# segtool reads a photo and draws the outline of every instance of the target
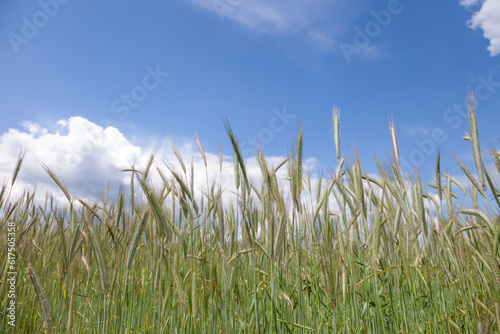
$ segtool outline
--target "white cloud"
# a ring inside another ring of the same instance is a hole
[[[157,154],[155,165],[162,169],[165,175],[170,175],[164,161],[172,166],[180,175],[184,175],[176,157],[171,149],[170,140],[165,138],[158,143],[152,143],[150,147],[143,147],[133,144],[117,129],[113,127],[104,128],[82,117],[73,117],[64,120],[60,120],[54,125],[58,130],[53,134],[39,124],[28,122],[22,122],[24,130],[11,129],[0,135],[0,182],[10,181],[20,150],[27,149],[22,167],[13,189],[13,196],[20,196],[25,189],[36,189],[38,199],[43,202],[46,193],[53,194],[57,202],[64,205],[67,201],[62,192],[44,170],[42,164],[47,165],[62,181],[69,191],[82,198],[93,201],[101,194],[105,193],[109,182],[111,196],[116,196],[120,185],[128,187],[131,179],[130,172],[121,172],[133,164],[140,170],[144,167],[155,147]],[[234,200],[236,191],[232,155],[224,155],[221,173],[218,153],[205,152],[208,167],[206,172],[203,161],[194,140],[176,144],[186,166],[188,177],[193,162],[195,191],[199,197],[207,186],[207,173],[210,187],[213,181],[223,190],[222,199],[227,203]],[[261,182],[260,168],[255,158],[250,158],[245,161],[249,179],[257,185]],[[277,175],[285,195],[289,190],[288,181],[284,182],[287,166],[283,166]],[[318,167],[318,161],[314,158],[304,159],[304,168],[314,170]],[[281,156],[267,157],[267,161],[270,166],[278,166],[285,158]],[[153,167],[150,174],[156,184],[163,184],[158,174]]]
[[[460,3],[462,5],[468,8],[472,6],[477,4],[480,1],[478,0],[461,0]]]
[[[334,48],[336,44],[336,43],[332,36],[327,32],[323,30],[312,30],[307,33],[307,38],[313,46],[314,46],[322,50],[330,50]]]
[[[105,191],[109,179],[112,187],[117,186],[123,180],[124,174],[116,172],[129,166],[129,162],[133,162],[141,157],[142,151],[140,147],[132,145],[117,129],[110,127],[105,129],[81,117],[74,117],[56,123],[60,131],[51,133],[40,125],[30,122],[23,122],[24,131],[11,129],[0,136],[0,149],[3,153],[0,157],[0,179],[10,178],[20,151],[26,148],[26,154],[16,185],[18,194],[26,187],[36,186],[38,194],[47,192],[54,193],[56,197],[61,197],[62,193],[48,176],[42,167],[42,163],[46,165],[59,177],[63,180],[70,190],[83,197],[94,197]]]
[[[468,23],[470,27],[474,29],[479,28],[483,29],[484,37],[490,41],[490,45],[488,47],[491,57],[500,54],[500,0],[461,0],[460,4],[469,9],[475,10],[471,18]]]
[[[274,1],[256,0],[185,0],[186,2],[217,14],[221,20],[229,20],[237,23],[253,31],[270,34],[295,34],[300,35],[314,46],[323,49],[332,49],[335,44],[333,35],[339,20],[339,14],[341,7],[337,1],[319,0],[306,1],[298,0],[278,0]]]

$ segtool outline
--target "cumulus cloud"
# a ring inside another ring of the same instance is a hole
[[[16,189],[20,192],[26,188],[37,187],[37,193],[53,193],[56,198],[61,198],[62,194],[48,176],[42,166],[44,164],[63,180],[66,185],[78,195],[84,197],[94,197],[105,190],[109,181],[111,186],[118,186],[124,177],[124,173],[118,173],[121,169],[129,167],[131,162],[139,160],[143,154],[141,148],[130,143],[116,128],[110,127],[105,129],[81,117],[74,117],[57,122],[58,130],[54,133],[50,133],[47,129],[38,124],[30,122],[22,122],[23,130],[11,129],[0,136],[0,149],[3,153],[0,157],[0,179],[8,179],[13,171],[20,150],[26,150],[22,168],[16,181]]]
[[[148,147],[141,147],[130,142],[117,128],[111,127],[104,128],[82,117],[72,117],[56,123],[57,130],[52,132],[39,124],[26,121],[21,123],[24,129],[11,129],[0,135],[0,182],[9,182],[20,152],[26,150],[24,161],[13,190],[13,195],[19,196],[26,189],[35,189],[38,197],[42,202],[48,192],[61,204],[68,203],[63,193],[45,171],[42,164],[51,169],[70,191],[79,197],[92,201],[104,193],[109,185],[111,195],[116,195],[120,186],[128,188],[131,180],[131,173],[121,171],[129,168],[133,165],[140,170],[144,167],[153,151],[153,145],[156,153],[155,166],[151,171],[152,184],[163,184],[155,167],[160,168],[165,175],[170,176],[167,164],[180,174],[184,175],[177,159],[171,149],[171,141],[166,137]],[[207,178],[210,187],[214,181],[222,191],[222,198],[226,203],[234,200],[236,191],[232,155],[223,155],[222,168],[220,162],[218,153],[205,152],[207,163],[207,170],[194,140],[176,144],[187,167],[187,178],[190,178],[191,163],[193,163],[195,191],[198,197],[207,189]],[[261,174],[259,164],[255,158],[250,158],[245,160],[249,179],[257,185],[261,183]],[[285,193],[290,189],[286,180],[286,168],[282,167],[277,175]],[[319,162],[314,158],[309,158],[304,161],[304,169],[316,170]],[[277,166],[286,158],[282,156],[267,157],[269,166]]]
[[[468,23],[470,27],[474,29],[481,28],[483,31],[484,37],[490,41],[490,45],[488,47],[491,57],[500,54],[500,1],[496,0],[461,0],[460,4],[469,9],[474,11],[471,18]]]
[[[229,20],[237,23],[251,30],[262,33],[273,34],[297,34],[303,37],[314,46],[323,49],[331,49],[335,45],[334,36],[335,29],[334,25],[327,22],[338,22],[338,14],[341,8],[338,1],[316,0],[310,1],[290,0],[266,1],[262,0],[185,0],[186,2],[203,9],[217,14],[221,20]]]

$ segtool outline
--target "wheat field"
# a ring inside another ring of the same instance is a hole
[[[223,203],[217,182],[194,185],[193,173],[206,173],[189,167],[173,144],[180,167],[161,172],[153,155],[144,169],[126,170],[132,177],[131,189],[88,202],[73,195],[47,166],[46,171],[66,195],[67,205],[57,205],[49,195],[41,206],[29,190],[14,200],[10,193],[23,162],[21,154],[11,180],[2,186],[0,196],[0,246],[2,250],[0,295],[1,333],[500,333],[500,195],[497,184],[500,171],[500,155],[494,147],[487,151],[480,149],[474,105],[469,105],[470,146],[474,156],[476,169],[470,170],[456,159],[466,179],[441,172],[439,153],[435,161],[436,170],[433,179],[425,185],[417,171],[410,173],[401,169],[396,129],[391,121],[388,134],[392,140],[392,159],[385,163],[377,160],[378,177],[368,176],[358,156],[343,157],[340,151],[340,115],[333,114],[333,138],[339,163],[314,185],[309,174],[303,170],[303,135],[300,131],[287,158],[279,165],[271,166],[262,151],[256,153],[263,181],[255,184],[250,178],[235,135],[226,121],[226,130],[234,152],[235,202]],[[16,327],[9,325],[6,312],[9,301],[7,238],[9,222],[16,224]],[[153,182],[150,174],[158,169],[163,182]],[[206,167],[206,159],[201,143],[196,141]],[[143,194],[136,198],[134,192]]]

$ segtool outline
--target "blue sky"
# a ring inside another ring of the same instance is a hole
[[[341,146],[344,152],[352,152],[356,146],[368,172],[376,172],[372,158],[373,154],[386,162],[391,146],[387,115],[393,117],[399,137],[401,156],[411,164],[417,161],[428,180],[434,170],[437,148],[441,149],[445,168],[457,170],[449,152],[454,152],[469,165],[473,166],[469,143],[461,139],[467,128],[467,121],[460,112],[469,88],[476,89],[481,146],[485,150],[499,139],[500,73],[500,2],[496,0],[433,1],[429,0],[373,1],[269,1],[257,0],[93,1],[44,0],[40,1],[0,1],[0,108],[2,115],[0,138],[2,175],[9,176],[20,148],[27,147],[27,163],[23,185],[41,182],[40,162],[57,167],[77,187],[83,182],[73,174],[78,172],[95,177],[95,162],[114,173],[129,157],[146,156],[153,146],[162,148],[170,137],[190,154],[197,133],[206,151],[216,154],[220,142],[226,155],[231,153],[222,119],[227,116],[245,151],[250,155],[258,138],[269,156],[285,156],[299,126],[304,125],[304,156],[315,160],[314,166],[335,167],[336,161],[331,131],[332,107],[337,105],[341,114]],[[55,152],[70,154],[73,145],[90,128],[107,135],[99,150],[87,149],[84,154],[93,154],[94,163],[83,167],[77,158],[66,170]],[[120,164],[108,157],[123,151]]]

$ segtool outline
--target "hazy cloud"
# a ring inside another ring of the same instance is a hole
[[[420,126],[402,126],[401,129],[405,134],[412,136],[430,136],[432,132],[432,128]]]
[[[334,38],[335,28],[333,22],[338,22],[333,18],[337,17],[340,7],[338,1],[316,0],[309,1],[293,0],[279,0],[275,1],[253,0],[185,0],[185,1],[198,7],[212,12],[218,15],[221,20],[229,20],[237,23],[251,30],[262,33],[273,34],[294,34],[299,35],[316,47],[323,49],[332,49],[335,44]]]

